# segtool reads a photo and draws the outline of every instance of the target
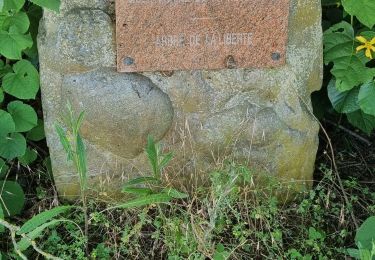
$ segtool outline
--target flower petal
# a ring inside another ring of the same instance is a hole
[[[375,45],[375,37],[373,38],[372,39],[370,42],[371,45]]]
[[[373,58],[372,55],[371,50],[369,49],[367,49],[365,53],[365,56],[371,59]]]
[[[362,36],[357,36],[356,38],[358,41],[366,44],[368,42],[367,39]]]
[[[375,51],[375,46],[371,46],[370,48],[374,53]]]
[[[366,48],[366,45],[361,45],[357,47],[356,50],[358,52],[363,49]]]

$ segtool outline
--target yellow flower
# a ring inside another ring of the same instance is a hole
[[[361,45],[356,48],[357,52],[358,52],[363,49],[367,49],[365,51],[365,56],[373,60],[372,51],[375,52],[375,37],[370,41],[369,41],[365,38],[362,36],[357,36],[356,39],[360,42],[364,44],[362,45]]]

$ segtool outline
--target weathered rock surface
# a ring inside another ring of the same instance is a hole
[[[321,87],[322,73],[322,41],[320,0],[291,0],[291,12],[289,24],[289,35],[286,65],[275,69],[239,69],[212,71],[177,71],[172,74],[158,73],[128,74],[115,72],[115,54],[113,1],[105,0],[85,1],[63,0],[60,14],[46,12],[41,23],[39,39],[42,91],[48,145],[49,145],[56,184],[61,195],[69,196],[78,194],[78,181],[72,165],[68,162],[54,130],[54,125],[59,118],[68,99],[77,112],[84,110],[87,116],[82,132],[87,147],[91,187],[98,192],[116,192],[129,177],[145,174],[150,170],[143,150],[147,135],[152,135],[163,145],[164,149],[174,151],[175,157],[170,168],[170,180],[186,186],[194,185],[206,177],[210,169],[218,168],[224,159],[229,158],[286,181],[294,180],[301,189],[311,180],[318,143],[318,125],[311,112],[310,94]]]

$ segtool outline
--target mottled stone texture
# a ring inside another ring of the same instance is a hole
[[[82,128],[82,133],[87,147],[91,188],[95,191],[114,195],[128,178],[149,173],[149,166],[143,151],[147,135],[151,134],[162,144],[164,149],[174,151],[175,158],[168,170],[168,181],[189,188],[203,183],[210,169],[218,168],[226,158],[247,165],[260,173],[266,173],[287,182],[294,180],[301,189],[311,180],[318,143],[318,125],[311,112],[310,94],[320,88],[322,76],[322,35],[320,23],[320,0],[291,0],[286,65],[275,69],[240,69],[209,71],[177,71],[173,73],[160,72],[137,74],[116,73],[114,5],[110,0],[63,0],[60,14],[46,12],[41,23],[39,41],[42,93],[48,145],[50,149],[55,179],[60,195],[71,196],[77,195],[79,189],[75,171],[67,160],[54,129],[54,125],[59,119],[67,101],[71,102],[77,112],[86,111],[87,118]]]

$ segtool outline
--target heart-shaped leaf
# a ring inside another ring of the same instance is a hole
[[[30,34],[23,34],[18,31],[17,27],[13,26],[8,30],[10,31],[0,30],[0,54],[11,60],[18,60],[22,58],[22,51],[28,48],[31,48],[33,44],[32,38],[31,38]]]
[[[25,132],[30,130],[37,126],[37,119],[38,121],[37,115],[34,109],[30,106],[20,101],[14,101],[10,103],[7,105],[8,111],[11,115],[15,123],[15,131],[18,132]]]
[[[17,11],[21,9],[24,5],[25,4],[25,0],[3,0],[3,10],[1,11],[8,11],[13,10]]]
[[[3,110],[0,110],[0,137],[3,136],[7,135],[7,134],[15,132],[15,125],[14,121],[9,113]]]
[[[28,140],[35,141],[33,142],[38,142],[44,139],[45,137],[44,124],[43,120],[39,119],[38,118],[37,126],[32,129],[29,131],[28,131],[26,136]]]
[[[25,153],[22,157],[18,157],[19,162],[24,166],[28,166],[36,160],[38,155],[37,151],[33,149],[27,148]]]
[[[11,14],[6,13],[2,14],[0,12],[0,21],[2,21],[2,30],[7,31],[13,26],[15,26],[16,27],[18,32],[23,34],[27,32],[29,28],[30,24],[29,18],[25,12],[19,12],[15,13],[9,13]]]
[[[22,134],[17,133],[13,133],[7,136],[0,137],[0,157],[10,160],[24,155],[26,150],[26,141]]]
[[[346,12],[357,17],[359,21],[371,29],[375,24],[375,1],[373,0],[342,0],[342,5],[343,5]]]
[[[360,227],[357,231],[355,239],[357,246],[360,242],[362,248],[365,249],[371,250],[372,249],[373,241],[375,241],[375,216],[372,216],[367,219]]]
[[[23,190],[20,185],[16,182],[12,181],[0,181],[0,195],[2,199],[0,202],[0,206],[2,207],[4,215],[9,217],[21,213],[22,210],[24,205],[25,197]]]
[[[360,109],[359,105],[358,104],[358,98],[359,88],[357,87],[352,89],[348,91],[340,92],[342,91],[337,90],[334,80],[331,80],[328,86],[328,95],[331,102],[335,110],[340,113],[350,113]]]
[[[3,88],[5,92],[20,99],[35,99],[37,93],[39,89],[39,76],[38,72],[35,68],[29,61],[25,60],[19,60],[14,66],[13,64],[13,69],[14,73],[8,73],[3,79]]]

